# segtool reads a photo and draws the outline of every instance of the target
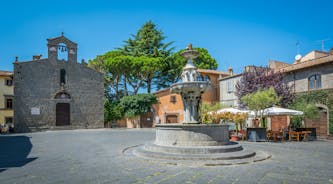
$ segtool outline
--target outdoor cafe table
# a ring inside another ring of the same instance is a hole
[[[271,131],[271,132],[273,139],[274,142],[277,142],[277,138],[281,138],[282,141],[284,141],[283,132],[281,131]]]
[[[300,141],[300,136],[303,136],[303,140],[306,141],[306,137],[308,133],[309,134],[312,132],[310,131],[302,131],[298,132],[294,131],[291,131],[287,134],[289,134],[289,141],[291,141],[292,137],[295,136],[296,136],[296,140],[299,141]]]

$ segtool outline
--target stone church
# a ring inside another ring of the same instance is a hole
[[[65,129],[88,128],[99,128],[104,127],[104,114],[103,97],[104,95],[103,74],[89,68],[85,62],[77,63],[77,44],[69,40],[63,34],[59,37],[48,39],[48,58],[42,60],[41,56],[33,56],[33,61],[19,62],[16,57],[14,64],[14,119],[16,132],[25,132],[38,131],[48,129]]]

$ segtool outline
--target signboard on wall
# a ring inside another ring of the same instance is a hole
[[[31,115],[40,115],[40,108],[36,107],[32,107],[31,110]]]

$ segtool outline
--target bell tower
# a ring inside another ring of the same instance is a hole
[[[49,60],[54,61],[77,62],[77,44],[71,41],[63,35],[65,34],[63,33],[62,32],[61,36],[54,38],[47,39],[48,43],[47,45],[48,47],[48,56]],[[61,53],[66,57],[62,58],[59,57]]]

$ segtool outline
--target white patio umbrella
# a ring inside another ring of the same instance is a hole
[[[224,109],[220,109],[215,112],[219,114],[219,113],[223,113],[228,112],[235,114],[240,113],[248,113],[250,112],[246,110],[242,110],[234,108],[222,108]]]
[[[299,111],[291,109],[276,107],[272,107],[264,109],[262,115],[265,116],[284,115],[303,115],[303,112],[301,111]]]

